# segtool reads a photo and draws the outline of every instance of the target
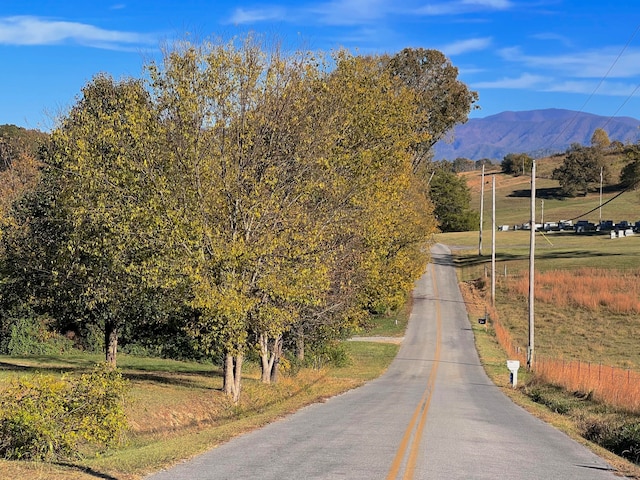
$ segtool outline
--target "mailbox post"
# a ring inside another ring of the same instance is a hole
[[[517,374],[520,366],[520,362],[517,360],[507,360],[507,368],[509,369],[510,373],[510,384],[511,382],[513,388],[515,388],[517,384]]]

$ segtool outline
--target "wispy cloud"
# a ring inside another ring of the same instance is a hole
[[[542,89],[543,91],[552,92],[568,93],[591,94],[595,92],[599,95],[612,96],[617,96],[626,97],[634,94],[639,86],[622,82],[602,82],[601,84],[595,81],[580,81],[570,80],[551,84]]]
[[[470,52],[485,50],[491,45],[492,41],[491,37],[487,37],[483,38],[477,38],[459,41],[441,47],[441,50],[448,56],[458,55]]]
[[[324,24],[335,25],[351,25],[367,23],[380,19],[393,12],[394,8],[392,3],[388,0],[333,0],[331,1],[317,4],[307,9],[312,15],[317,16],[319,21]]]
[[[545,32],[533,35],[532,38],[539,40],[557,42],[562,44],[566,47],[571,47],[573,42],[567,37],[556,33],[548,32]]]
[[[69,43],[73,43],[97,48],[116,49],[141,45],[148,45],[156,43],[157,39],[151,35],[132,32],[127,32],[103,29],[92,25],[80,23],[54,20],[32,16],[13,16],[11,17],[0,17],[0,44],[11,45],[49,45]]]
[[[391,0],[332,0],[318,2],[307,5],[288,8],[275,5],[252,9],[236,8],[227,22],[237,24],[253,24],[273,20],[293,22],[297,21],[325,25],[340,26],[363,25],[368,24],[394,14],[404,12]]]
[[[619,78],[628,78],[640,75],[640,49],[631,50],[627,49],[621,57],[619,49],[610,48],[568,53],[560,55],[525,55],[519,47],[501,49],[499,53],[505,60],[516,63],[520,63],[531,68],[540,68],[557,71],[569,76],[580,78],[602,78],[606,77]]]
[[[527,89],[546,86],[550,79],[544,76],[533,74],[525,73],[515,78],[505,77],[501,79],[492,81],[478,82],[473,82],[473,88],[500,89]]]
[[[254,9],[237,8],[233,13],[229,20],[229,23],[240,25],[251,24],[267,21],[287,20],[287,10],[281,7],[275,6],[273,7],[269,7]]]
[[[460,0],[456,1],[452,1],[436,3],[431,3],[417,9],[416,13],[423,15],[430,16],[455,15],[487,11],[508,10],[514,7],[514,3],[510,0]]]

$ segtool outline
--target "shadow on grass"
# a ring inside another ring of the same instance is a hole
[[[572,197],[563,193],[561,187],[549,187],[547,188],[536,188],[536,198],[551,200],[551,199],[560,200],[567,200],[571,198],[576,198],[576,196]],[[515,198],[531,198],[531,189],[517,189],[506,197]],[[623,188],[619,185],[607,185],[603,187],[603,193],[608,194],[620,192]],[[590,189],[590,192],[595,192],[595,190]],[[583,196],[582,194],[577,196]]]
[[[54,462],[51,464],[63,467],[73,469],[88,475],[99,479],[110,480],[118,480],[118,478],[95,470],[91,468],[70,463],[64,462]]]
[[[123,375],[127,380],[165,385],[195,388],[206,390],[219,390],[219,388],[203,386],[201,381],[197,381],[196,377],[201,380],[206,375],[203,373],[160,373],[124,371]],[[206,373],[208,377],[217,376],[222,376],[221,372],[214,370],[208,370]],[[183,377],[194,377],[193,379]]]
[[[601,257],[611,257],[622,256],[622,253],[596,252],[592,250],[578,250],[556,251],[549,251],[539,250],[535,253],[537,259],[551,260],[556,259],[569,259]],[[456,267],[470,267],[491,263],[491,257],[487,255],[479,256],[456,257],[453,262]],[[528,260],[529,256],[528,253],[524,254],[518,254],[500,253],[496,255],[496,261],[500,262],[519,261]]]

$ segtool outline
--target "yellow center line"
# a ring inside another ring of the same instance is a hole
[[[441,315],[435,274],[435,270],[431,263],[430,265],[434,295],[436,303],[436,345],[433,363],[429,375],[429,379],[426,387],[421,399],[412,416],[401,442],[386,479],[389,480],[395,480],[399,472],[413,433],[413,440],[409,454],[403,480],[411,480],[414,474],[421,440],[435,384],[435,380],[439,361],[441,341]]]

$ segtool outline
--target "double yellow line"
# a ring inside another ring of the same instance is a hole
[[[420,401],[414,412],[403,437],[386,479],[389,480],[396,480],[400,471],[403,461],[407,453],[407,449],[410,447],[402,480],[413,480],[422,436],[435,384],[437,370],[439,362],[441,342],[441,318],[440,305],[438,299],[438,292],[434,268],[432,264],[430,266],[436,309],[436,344],[433,362],[430,372],[427,385]]]

